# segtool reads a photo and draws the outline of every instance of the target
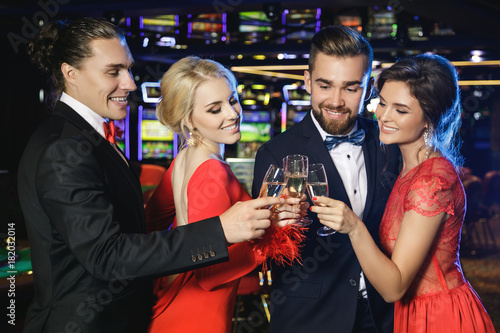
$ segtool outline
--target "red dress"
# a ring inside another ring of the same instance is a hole
[[[455,333],[486,332],[495,332],[492,322],[475,291],[464,277],[459,258],[459,248],[461,229],[465,213],[465,194],[460,180],[452,164],[444,157],[428,159],[397,180],[387,203],[385,212],[380,225],[380,236],[383,249],[390,257],[400,229],[404,213],[411,210],[428,217],[437,215],[443,211],[451,215],[441,225],[428,255],[404,297],[395,304],[394,332],[451,332]]]
[[[264,256],[260,255],[248,241],[229,246],[229,261],[178,275],[169,285],[166,278],[160,278],[155,281],[155,294],[157,301],[153,309],[153,315],[150,327],[150,332],[179,332],[186,333],[211,332],[218,333],[231,331],[231,324],[239,282],[239,278],[250,272],[265,260]],[[188,209],[188,223],[190,223],[221,214],[237,202],[252,199],[236,178],[227,164],[216,159],[209,159],[200,165],[191,177],[187,187]],[[173,167],[173,162],[148,204],[146,210],[148,231],[169,228],[168,221],[175,227],[175,209],[174,205],[171,178]],[[208,253],[211,249],[205,249]]]

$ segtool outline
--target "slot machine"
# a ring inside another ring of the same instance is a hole
[[[241,158],[254,158],[259,147],[270,139],[272,135],[272,130],[271,125],[273,116],[269,109],[269,105],[271,94],[267,85],[255,83],[248,83],[237,86],[241,96],[241,102],[243,111],[242,120],[240,128],[241,132],[241,137],[238,148],[237,156]]]
[[[267,85],[247,82],[238,86],[238,90],[241,97],[242,113],[242,121],[240,125],[241,138],[237,146],[236,157],[228,157],[226,160],[239,181],[246,189],[250,194],[253,178],[253,172],[255,156],[259,147],[270,139],[272,135],[272,128],[273,114],[268,109],[271,94]]]
[[[283,96],[285,101],[283,102],[281,112],[281,128],[282,132],[291,127],[303,119],[304,117],[311,108],[311,102],[309,93],[306,90],[304,85],[291,84],[293,85],[283,85]]]
[[[309,41],[313,38],[314,34],[320,30],[321,26],[321,11],[320,7],[315,9],[285,9],[283,12],[283,16],[282,20],[284,24],[285,34],[283,38],[287,41],[291,42],[302,43],[305,41]]]
[[[160,82],[144,82],[141,86],[141,90],[144,104],[138,106],[138,161],[143,161],[148,160],[149,162],[166,161],[171,161],[177,153],[177,136],[166,127],[159,122],[156,113],[156,107],[161,95],[160,86]]]
[[[206,13],[204,14],[199,14],[194,16],[190,14],[188,15],[187,34],[187,38],[190,44],[204,43],[205,44],[215,44],[221,42],[226,42],[228,37],[227,24],[227,14],[225,13],[220,14],[216,13]]]

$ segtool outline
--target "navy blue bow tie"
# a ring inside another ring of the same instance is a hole
[[[361,145],[364,141],[365,137],[365,133],[363,129],[360,129],[348,136],[327,136],[324,142],[328,150],[330,150],[334,148],[340,144],[341,143],[346,142],[350,143],[354,145]]]

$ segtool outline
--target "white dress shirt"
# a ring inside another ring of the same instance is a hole
[[[63,92],[60,98],[60,101],[63,102],[69,106],[77,113],[86,121],[104,138],[106,138],[104,133],[103,122],[107,120],[101,116],[82,103],[67,94]]]
[[[82,103],[67,94],[63,92],[60,98],[60,101],[68,105],[77,113],[88,123],[106,140],[103,124],[107,120]],[[123,152],[115,143],[110,145],[117,151],[120,156],[125,162],[128,166],[129,163]]]
[[[344,141],[329,151],[332,160],[342,180],[345,189],[349,198],[353,212],[362,220],[367,196],[367,177],[362,146],[354,145]],[[323,130],[315,118],[313,110],[311,113],[313,122],[324,141],[329,134]],[[359,287],[360,294],[364,297],[367,297],[366,286],[362,270],[361,273]],[[359,125],[356,123],[352,131],[348,135],[356,131]]]

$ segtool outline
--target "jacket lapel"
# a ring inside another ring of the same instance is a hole
[[[130,167],[130,162],[127,164],[124,160],[125,156],[116,151],[107,140],[100,135],[94,128],[69,106],[61,102],[57,102],[53,114],[62,117],[81,130],[82,136],[86,138],[86,141],[89,145],[82,143],[85,149],[95,149],[102,150],[104,155],[108,157],[108,159],[102,162],[112,164],[113,169],[123,174],[133,188],[138,198],[138,202],[142,202],[142,192],[140,183],[137,177]]]
[[[304,117],[303,124],[303,134],[306,139],[306,144],[305,149],[307,152],[306,154],[309,158],[309,164],[318,163],[322,163],[325,167],[325,172],[326,170],[329,186],[329,197],[346,202],[351,207],[349,199],[341,178],[319,133],[312,120],[311,111]]]
[[[365,161],[365,166],[367,178],[367,193],[365,205],[364,210],[364,218],[368,217],[368,212],[370,212],[371,207],[375,193],[377,178],[377,172],[379,171],[377,168],[377,158],[378,154],[377,154],[379,142],[377,139],[378,133],[373,126],[369,127],[367,123],[363,118],[359,117],[358,120],[358,127],[363,128],[366,136],[362,148]]]

